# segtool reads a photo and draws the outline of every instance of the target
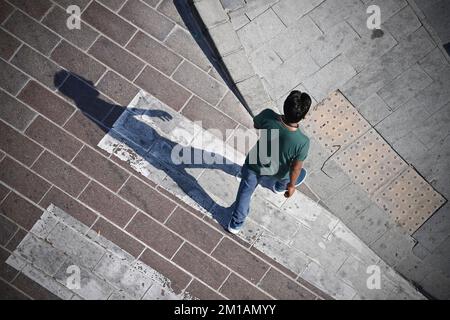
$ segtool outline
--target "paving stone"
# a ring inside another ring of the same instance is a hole
[[[293,236],[293,239],[291,245],[292,247],[302,251],[306,255],[313,261],[330,272],[337,271],[344,261],[346,260],[348,253],[343,250],[336,245],[333,240],[326,240],[322,237],[303,227]]]
[[[259,16],[247,24],[237,31],[239,38],[247,53],[251,52],[261,45],[275,36],[279,33],[286,29],[281,20],[277,16],[273,10],[269,9]]]
[[[83,11],[81,18],[92,26],[112,39],[122,45],[124,46],[137,29],[130,24],[101,5],[93,1],[86,10]]]
[[[78,198],[81,201],[100,213],[105,217],[120,226],[124,226],[132,217],[136,211],[136,210],[114,194],[92,181]]]
[[[345,56],[346,56],[348,60],[358,72],[364,69],[368,65],[377,60],[376,59],[392,49],[398,42],[387,32],[385,32],[383,37],[372,39],[367,38],[363,38],[359,39],[356,43],[345,52]]]
[[[149,214],[161,222],[165,220],[175,208],[175,204],[160,194],[155,190],[133,177],[131,177],[120,190],[119,194],[126,199],[138,207],[145,212]]]
[[[52,5],[51,1],[45,0],[41,1],[38,3],[33,1],[33,2],[28,1],[24,0],[12,0],[11,3],[12,4],[17,7],[24,11],[30,15],[34,18],[38,20],[40,20],[50,8]]]
[[[300,2],[293,0],[281,0],[272,7],[275,12],[285,25],[293,24],[294,22],[297,23],[299,18],[303,16],[320,4],[323,1],[317,0],[303,0]]]
[[[121,230],[117,228],[108,222],[104,219],[101,218],[93,225],[92,230],[93,230],[102,236],[113,242],[121,248],[136,257],[144,250],[144,246]]]
[[[0,248],[0,277],[5,280],[9,282],[13,280],[17,275],[20,269],[18,270],[5,262],[9,258],[10,254],[10,253],[2,248]],[[1,291],[2,293],[2,298],[3,296],[3,291]],[[2,231],[6,229],[1,229]]]
[[[70,161],[82,147],[82,143],[78,141],[67,133],[41,116],[38,116],[25,131],[26,135],[57,154],[65,160]]]
[[[55,0],[54,2],[58,4],[64,8],[64,9],[71,5],[75,5],[79,6],[81,10],[84,10],[90,2],[89,0]]]
[[[239,91],[243,96],[248,105],[250,106],[253,112],[259,108],[270,99],[266,92],[260,79],[256,76],[253,77],[238,83],[237,87]]]
[[[151,249],[147,248],[144,252],[139,259],[147,265],[163,275],[165,278],[171,282],[166,285],[177,294],[181,293],[182,290],[188,285],[192,278],[174,264],[163,258]],[[202,287],[199,285],[195,286],[191,284],[189,287]],[[189,289],[185,291],[190,292]],[[202,291],[202,288],[198,289]],[[196,282],[196,280],[193,281]]]
[[[441,139],[445,138],[449,132],[449,128],[444,124],[447,124],[449,120],[450,116],[450,102],[441,108],[441,112],[438,111],[433,115],[417,126],[415,134],[424,145],[428,148],[433,147]]]
[[[23,89],[18,96],[18,98],[46,117],[60,125],[66,122],[69,117],[74,113],[74,107],[62,99],[52,93],[41,85],[36,82],[31,80]]]
[[[258,283],[269,268],[267,264],[249,252],[239,246],[234,242],[228,238],[224,238],[211,255],[235,271],[243,276],[251,282],[255,284]],[[233,252],[233,255],[229,255],[229,252]]]
[[[419,283],[424,291],[436,298],[443,300],[449,299],[449,294],[448,289],[450,285],[450,281],[440,273],[433,272],[427,275],[427,277]]]
[[[56,217],[51,213],[47,211],[44,211],[40,218],[33,226],[29,232],[45,241],[46,238],[58,223],[59,221],[57,217]]]
[[[237,121],[249,129],[253,128],[253,122],[252,118],[239,101],[231,91],[229,91],[222,100],[219,104],[217,108],[223,112],[236,121]]]
[[[47,56],[60,40],[58,36],[51,32],[35,21],[19,11],[15,11],[15,12],[8,20],[4,25],[6,29],[19,38],[43,54]]]
[[[448,75],[444,75],[438,78],[428,86],[422,90],[417,93],[411,101],[411,103],[415,103],[421,106],[431,115],[440,109],[446,104],[450,101],[450,89],[447,84],[450,78]],[[450,66],[446,70],[450,71]]]
[[[3,182],[13,188],[27,197],[33,201],[39,201],[41,198],[50,187],[50,185],[42,179],[21,165],[17,162],[9,158],[5,158],[0,165],[2,171],[0,176]]]
[[[258,224],[267,229],[277,236],[281,240],[286,241],[290,240],[290,237],[295,233],[298,228],[298,222],[292,217],[286,214],[279,212],[271,203],[264,199],[261,199],[257,194],[252,200],[249,217]]]
[[[55,89],[54,78],[55,74],[61,71],[61,68],[56,65],[56,64],[34,50],[27,46],[22,46],[21,48],[13,58],[11,61],[15,66],[19,68],[26,73],[30,75],[51,89]]]
[[[172,108],[176,110],[180,110],[181,108],[189,98],[191,94],[176,83],[171,80],[151,67],[147,66],[141,74],[134,83],[153,95]]]
[[[41,176],[55,184],[57,186],[71,195],[76,197],[84,188],[89,183],[89,179],[78,171],[51,154],[49,152],[45,151],[34,164],[31,169],[38,173]]]
[[[122,186],[129,176],[130,175],[113,163],[98,153],[87,147],[83,147],[82,149],[73,160],[72,164],[89,176],[100,182],[113,191],[117,191]]]
[[[126,0],[99,0],[100,4],[101,3],[110,9],[114,11],[118,11],[122,6],[124,4]]]
[[[308,267],[306,271],[300,276],[311,283],[313,283],[321,289],[330,294],[337,299],[347,300],[351,299],[356,293],[355,289],[351,287],[340,279],[335,276],[329,274],[318,265],[315,263],[311,263]]]
[[[100,277],[134,297],[134,298],[139,299],[144,295],[151,285],[151,280],[145,277],[144,274],[119,259],[111,254],[106,254],[95,268],[94,272]]]
[[[75,230],[79,233],[84,235],[88,233],[89,229],[89,227],[81,222],[71,215],[67,213],[53,204],[51,204],[47,207],[46,211],[51,214],[59,221],[65,225]]]
[[[397,227],[393,227],[387,231],[378,239],[370,246],[387,264],[394,265],[398,263],[410,252],[415,244],[415,240],[410,236],[402,233],[402,230]]]
[[[387,230],[391,228],[395,225],[393,219],[383,212],[377,205],[372,205],[366,209],[353,220],[349,221],[348,225],[359,237],[362,240],[366,243],[372,243],[381,237]]]
[[[373,94],[360,105],[359,106],[355,106],[364,118],[373,126],[377,125],[381,121],[387,117],[393,112],[383,99],[377,94]]]
[[[182,243],[182,239],[167,229],[158,224],[157,222],[141,213],[138,213],[130,222],[126,229],[132,234],[151,247],[165,256],[170,258],[175,253]]]
[[[31,297],[36,300],[60,300],[60,298],[52,293],[46,288],[40,285],[36,282],[32,280],[37,279],[45,279],[49,282],[49,278],[42,274],[36,271],[29,267],[28,268],[30,269],[26,269],[27,275],[33,275],[32,279],[24,274],[20,274],[13,282],[14,285],[21,290]],[[64,288],[60,288],[60,290],[65,292],[67,299],[70,295],[69,292],[64,290]],[[40,277],[35,275],[40,274]],[[47,284],[47,286],[51,286]]]
[[[177,81],[191,90],[209,103],[215,106],[225,94],[226,88],[224,87],[214,79],[201,71],[188,62],[184,61],[180,67],[177,70],[173,76],[173,79]]]
[[[426,276],[434,271],[432,267],[424,262],[413,254],[411,253],[402,260],[396,267],[397,271],[408,279],[417,283],[421,282]]]
[[[77,265],[92,269],[98,264],[105,252],[103,248],[88,240],[81,234],[70,228],[62,224],[58,224],[52,231],[47,238],[47,241],[55,247],[67,254],[73,262]]]
[[[309,16],[304,16],[296,21],[296,23],[291,25],[286,29],[285,29],[270,41],[266,44],[271,47],[283,60],[287,60],[298,52],[298,51],[307,49],[312,44],[323,36],[323,33],[312,20]],[[314,56],[318,53],[311,51],[311,56]],[[295,7],[301,8],[303,6],[299,5]],[[279,2],[280,6],[283,2]]]
[[[102,62],[129,80],[133,80],[144,67],[144,63],[139,60],[123,49],[107,39],[103,37],[100,37],[89,50],[89,53]]]
[[[309,184],[314,193],[318,195],[322,200],[329,198],[339,190],[345,186],[350,185],[350,179],[347,174],[342,171],[333,160],[327,162],[326,166],[324,168],[325,173],[321,171],[311,173],[309,176]]]
[[[83,50],[87,50],[97,38],[98,34],[95,30],[82,21],[81,22],[81,28],[71,30],[67,28],[67,13],[61,8],[55,5],[50,12],[46,16],[42,22],[43,24],[58,34]]]
[[[207,1],[203,0],[203,1],[199,0],[194,3],[194,5],[199,14],[202,18],[203,22],[208,29],[213,26],[227,21],[227,16],[220,2],[221,1]]]
[[[321,206],[323,205],[310,200],[302,194],[296,193],[281,206],[281,211],[296,219],[304,226],[311,230],[316,234],[325,238],[330,234],[334,227],[338,223],[338,219]]]
[[[173,261],[181,267],[188,271],[215,289],[218,289],[219,287],[227,277],[230,272],[224,267],[197,249],[185,242],[181,248],[174,257]]]
[[[64,252],[52,246],[48,243],[43,240],[36,237],[30,234],[28,234],[23,240],[18,247],[14,252],[14,254],[30,262],[35,267],[49,275],[54,275],[62,265],[66,259]]]
[[[2,293],[2,298],[5,300],[29,300],[31,299],[27,296],[20,292],[11,285],[5,282],[0,280],[0,290]]]
[[[159,43],[141,32],[138,32],[128,44],[127,49],[134,53],[141,58],[153,66],[167,75],[170,76],[177,67],[181,62],[182,58]]]
[[[245,14],[238,10],[234,12],[228,12],[228,14],[229,18],[234,30],[237,31],[244,26],[250,22],[250,20]]]
[[[437,34],[443,43],[448,43],[450,40],[448,33],[449,24],[446,18],[446,14],[450,8],[446,1],[440,1],[430,5],[422,9],[427,18],[427,20],[431,25],[433,29]]]
[[[366,16],[366,9],[363,4],[359,1],[351,0],[345,0],[339,3],[332,1],[327,1],[323,2],[308,14],[315,22],[321,30],[325,30],[330,28],[338,23],[351,17],[362,13]]]
[[[272,71],[268,74],[266,79],[268,82],[270,89],[269,93],[273,99],[277,99],[289,92],[303,81],[320,69],[318,65],[313,60],[307,51],[304,49],[298,51],[295,55],[291,56],[289,60],[285,61],[280,67]]]
[[[192,62],[196,65],[202,69],[206,71],[210,68],[210,64],[207,58],[203,52],[197,44],[192,36],[184,29],[179,27],[175,27],[173,31],[169,34],[166,40],[164,41],[167,46],[176,52]],[[164,1],[168,2],[172,3],[172,1]]]
[[[183,115],[193,121],[201,121],[202,128],[206,130],[211,129],[218,130],[222,133],[218,136],[224,140],[229,137],[230,131],[236,128],[237,124],[236,122],[227,116],[220,112],[210,105],[204,102],[195,96],[194,95],[183,109],[182,112]]]
[[[99,91],[103,92],[123,106],[127,106],[130,102],[136,95],[139,89],[124,79],[116,73],[112,71],[108,71],[102,78],[96,87]]]
[[[245,9],[245,14],[250,18],[248,19],[253,20],[258,16],[265,12],[268,8],[274,4],[278,0],[250,0],[245,2],[247,2],[247,7],[243,9]]]
[[[190,300],[189,296],[184,294],[179,296],[168,290],[167,290],[158,284],[153,284],[148,290],[143,297],[142,300],[153,300],[151,301],[158,300]]]
[[[378,92],[379,96],[385,101],[390,108],[394,110],[402,105],[412,97],[415,92],[419,91],[424,88],[431,84],[432,80],[417,64],[410,69],[406,71],[392,82]]]
[[[437,47],[420,60],[418,63],[422,68],[422,69],[426,71],[429,76],[436,80],[441,77],[442,72],[446,70],[449,66],[449,62],[446,59],[441,50]]]
[[[397,39],[404,37],[418,29],[421,25],[421,23],[413,10],[410,6],[406,6],[406,7],[392,17],[387,20],[383,25],[389,32],[391,34]]]
[[[358,298],[363,299],[379,300],[389,295],[393,288],[392,283],[385,277],[381,273],[380,285],[380,289],[369,289],[367,286],[367,280],[370,274],[367,267],[372,266],[359,260],[352,256],[351,255],[338,271],[338,275],[347,283],[358,292]]]
[[[316,298],[312,293],[299,284],[291,280],[274,269],[270,269],[268,273],[264,277],[259,286],[265,290],[277,299],[288,300],[312,300]]]
[[[64,128],[75,136],[94,148],[98,146],[97,145],[105,135],[107,129],[96,122],[95,122],[80,111],[78,109],[75,113],[65,125]]]
[[[280,264],[285,268],[288,268],[289,271],[294,273],[294,278],[299,274],[305,270],[310,260],[306,255],[292,247],[287,245],[279,240],[275,237],[267,233],[263,233],[256,241],[252,248],[256,248],[266,255],[270,257]]]
[[[4,0],[3,0],[1,1],[0,2],[0,23],[3,23],[6,18],[10,16],[10,14],[14,11],[14,7],[12,6]]]
[[[239,82],[248,78],[254,75],[254,72],[251,64],[249,63],[248,58],[244,50],[242,49],[232,53],[222,58],[222,59],[231,75],[235,83]]]
[[[318,71],[303,81],[302,83],[311,95],[313,95],[316,100],[321,100],[327,96],[331,92],[339,88],[356,74],[355,70],[344,56],[338,56],[338,57]]]
[[[210,35],[213,40],[216,47],[221,56],[225,56],[241,48],[241,43],[239,40],[238,36],[234,30],[230,22],[221,24],[209,29],[208,31]]]
[[[430,251],[434,251],[446,238],[450,229],[450,205],[447,203],[430,217],[431,218],[414,233],[414,238],[422,245]]]
[[[185,27],[182,17],[181,17],[175,4],[172,0],[164,0],[158,4],[157,10],[162,13],[167,17],[168,17],[174,21],[178,24],[184,27]],[[149,1],[153,1],[157,2],[158,1],[152,0]]]
[[[148,123],[146,123],[144,115],[137,115],[133,113],[129,112],[124,112],[118,120],[114,123],[114,129],[127,139],[132,142],[144,149],[147,150],[153,145],[157,137],[157,134],[152,127],[150,127]],[[132,143],[128,145],[132,147]]]
[[[3,246],[7,244],[8,242],[14,235],[17,230],[17,226],[13,223],[4,217],[0,215],[0,228],[1,232],[0,237],[0,244]]]
[[[321,66],[324,66],[336,57],[355,45],[360,37],[346,22],[342,22],[328,30],[323,35],[319,35],[315,40],[307,44],[309,51],[315,62]]]
[[[6,247],[9,251],[13,251],[17,248],[20,243],[25,237],[27,235],[27,231],[26,231],[23,229],[19,228],[15,235],[13,237],[9,242]],[[40,209],[39,211],[39,215],[41,213]],[[33,221],[35,221],[39,218],[35,218],[37,219]]]
[[[430,265],[443,272],[447,277],[450,276],[449,267],[449,260],[448,258],[450,253],[449,251],[449,247],[450,237],[448,237],[433,251],[434,252],[425,258],[425,262]]]
[[[55,49],[51,54],[51,58],[60,65],[66,69],[88,79],[93,82],[97,82],[104,73],[106,69],[105,67],[93,59],[65,41],[62,41]]]
[[[200,282],[198,280],[194,279],[189,285],[186,290],[186,292],[187,292],[196,298],[202,300],[224,300],[224,297],[218,294],[217,293]]]
[[[15,95],[18,93],[28,80],[28,77],[23,73],[6,62],[0,59],[0,68],[3,70],[0,76],[0,87],[1,87],[13,95]]]
[[[155,10],[145,5],[141,2],[136,0],[132,0],[127,2],[122,8],[119,12],[121,16],[130,21],[159,40],[163,41],[175,25],[173,23]]]
[[[38,156],[42,151],[43,149],[31,140],[21,134],[7,125],[0,121],[0,131],[2,135],[2,140],[0,143],[0,148],[10,155],[26,165],[31,165]],[[4,102],[9,103],[8,99],[5,99]],[[20,107],[22,106],[19,103],[16,104]],[[8,104],[5,106],[8,107]]]
[[[346,223],[351,223],[355,219],[367,208],[372,204],[372,200],[368,196],[366,192],[361,187],[354,183],[353,183],[342,189],[335,194],[331,197],[323,201],[330,208],[332,208],[334,214],[340,219]]]
[[[105,300],[113,292],[114,288],[104,280],[98,277],[89,270],[78,266],[80,270],[80,288],[70,290],[72,291],[82,298],[88,300]],[[55,276],[55,279],[62,284],[66,285],[69,277],[71,274],[69,267],[73,266],[77,266],[76,262],[71,259],[63,264]]]
[[[222,234],[221,234],[203,222],[192,215],[182,208],[177,208],[166,223],[168,227],[179,235],[183,237],[203,250],[207,252],[211,252],[222,238]]]
[[[262,77],[268,75],[272,71],[280,66],[283,62],[277,53],[267,45],[263,45],[251,53],[247,59],[246,55],[245,58],[248,65],[249,61],[253,67],[255,71],[252,69],[247,73],[243,79],[247,78],[255,73]],[[227,66],[232,62],[228,62],[224,57],[224,61]],[[236,65],[235,69],[239,69],[240,65]],[[239,82],[238,80],[234,82]]]
[[[225,207],[229,207],[232,206],[236,198],[236,193],[239,186],[239,182],[236,177],[220,170],[214,169],[207,169],[201,176],[197,181],[200,187],[202,187],[214,200],[218,204]],[[221,180],[220,184],[216,183]],[[231,165],[229,165],[231,170]]]
[[[412,101],[407,102],[396,110],[389,116],[384,119],[375,126],[377,130],[389,143],[393,144],[401,138],[409,134],[412,128],[418,127],[425,119],[429,118],[428,114],[423,112],[423,108],[421,108],[419,104]]]
[[[9,60],[21,44],[21,42],[2,29],[0,29],[0,35],[1,39],[0,46],[0,57],[6,60]]]
[[[425,56],[435,47],[429,35],[425,32],[423,28],[419,29],[405,38],[396,46],[349,81],[343,87],[343,91],[347,97],[351,100],[353,104],[357,105],[361,103],[371,95],[379,90],[386,85],[416,62]]]
[[[232,300],[267,300],[272,299],[264,293],[237,276],[233,272],[225,282],[221,288],[220,291],[223,295]]]

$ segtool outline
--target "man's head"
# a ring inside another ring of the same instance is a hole
[[[284,114],[286,122],[291,123],[297,123],[304,119],[310,108],[312,101],[309,95],[296,90],[293,90],[286,99],[284,103]]]

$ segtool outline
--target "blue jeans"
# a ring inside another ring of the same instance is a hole
[[[250,203],[252,195],[257,186],[261,182],[265,179],[270,180],[274,183],[276,183],[278,187],[287,189],[287,184],[291,181],[288,179],[279,180],[269,176],[259,176],[253,171],[244,165],[241,171],[241,181],[238,190],[234,208],[230,223],[230,227],[234,229],[240,229],[249,213],[250,207]],[[306,171],[302,168],[302,172],[299,177],[297,184],[301,183],[305,178]]]

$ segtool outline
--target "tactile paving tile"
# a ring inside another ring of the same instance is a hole
[[[332,146],[341,146],[341,148],[350,143],[362,135],[371,128],[370,124],[364,119],[354,107],[343,95],[340,91],[335,91],[321,102],[314,106],[304,120],[304,127],[306,132],[317,139],[325,148],[334,150]]]
[[[336,161],[350,177],[353,181],[371,195],[389,182],[407,168],[407,164],[384,140],[375,130],[371,130],[343,150],[336,154],[335,159]]]
[[[401,225],[408,230],[409,234],[413,234],[436,210],[444,204],[445,200],[440,194],[433,189],[431,185],[420,176],[413,168],[409,168],[387,186],[378,192],[375,198],[378,205],[386,211]]]

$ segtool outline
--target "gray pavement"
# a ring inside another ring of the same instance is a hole
[[[450,102],[449,87],[449,60],[442,46],[449,34],[445,1],[417,1],[369,0],[316,1],[312,0],[216,1],[198,0],[195,4],[207,28],[217,45],[225,65],[232,65],[231,75],[255,113],[268,106],[278,111],[287,93],[295,88],[309,92],[318,103],[335,89],[340,89],[358,111],[395,151],[447,199],[450,195],[448,187],[449,175],[449,121]],[[400,229],[393,228],[396,222],[368,202],[357,186],[349,184],[345,174],[334,168],[335,177],[332,182],[324,180],[320,172],[309,177],[307,184],[324,205],[387,262],[431,296],[448,300],[450,296],[448,238],[450,234],[448,208],[448,203],[435,212],[410,238],[403,236]],[[369,5],[378,5],[381,10],[381,32],[370,31],[366,25],[367,15],[366,10]],[[325,151],[313,147],[309,165],[324,159]],[[241,70],[249,70],[248,64],[253,68],[253,74],[232,76],[239,65]],[[234,32],[222,32],[220,38],[213,37],[216,29],[229,30],[231,26]],[[230,52],[242,56],[244,52],[249,59],[234,60]],[[222,50],[224,37],[233,45]],[[208,15],[221,16],[219,20],[207,20]],[[201,10],[208,2],[208,13]]]

